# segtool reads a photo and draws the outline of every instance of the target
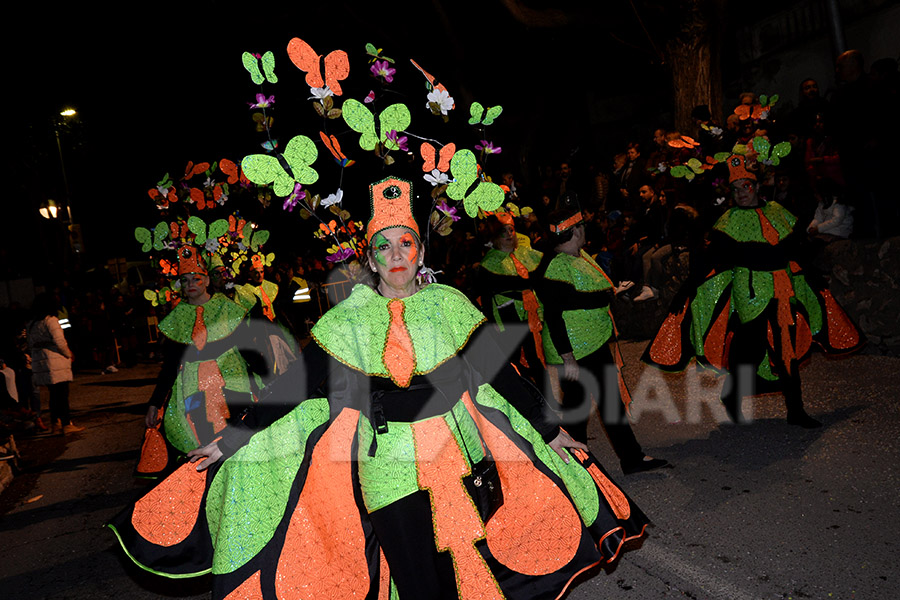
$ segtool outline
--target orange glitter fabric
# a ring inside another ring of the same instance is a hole
[[[630,506],[627,499],[620,489],[611,482],[600,470],[596,464],[592,464],[586,469],[592,477],[616,515],[617,519],[624,520],[629,518],[631,513]]]
[[[790,304],[790,300],[794,295],[793,286],[786,270],[773,271],[774,294],[777,302],[777,319],[780,330],[781,357],[787,373],[790,374],[792,369],[791,365],[798,357],[791,335],[791,326],[795,325],[793,310]]]
[[[503,599],[503,594],[483,558],[473,544],[485,536],[485,531],[479,514],[461,479],[472,472],[446,422],[440,418],[432,418],[412,424],[418,470],[418,484],[421,489],[428,489],[431,499],[436,547],[440,551],[450,551],[455,567],[459,600],[474,600]]]
[[[349,454],[359,417],[359,412],[345,407],[316,445],[313,451],[306,481],[290,521],[276,571],[276,593],[279,600],[319,600],[323,598],[363,598],[367,593],[370,585],[365,548],[365,538],[353,493],[351,468],[352,464]]]
[[[690,300],[686,300],[681,310],[676,314],[669,314],[662,324],[659,331],[651,344],[649,356],[656,364],[664,366],[674,366],[681,360],[682,350],[682,326]]]
[[[388,308],[391,314],[391,320],[388,331],[383,359],[384,364],[394,381],[401,387],[408,387],[415,368],[416,362],[414,347],[410,335],[403,318],[405,306],[401,300],[393,299],[388,302]]]
[[[828,341],[831,346],[837,350],[849,350],[854,348],[861,343],[860,333],[847,314],[834,298],[829,290],[822,290],[822,296],[824,300],[827,317],[828,327]]]
[[[704,354],[708,362],[714,367],[721,369],[727,369],[726,360],[728,353],[726,338],[728,331],[727,326],[731,311],[729,299],[711,327],[704,341]]]
[[[379,591],[377,600],[390,600],[390,571],[385,557],[383,551],[379,551],[380,561],[380,570]]]
[[[387,178],[370,186],[370,197],[372,212],[372,217],[366,227],[366,237],[369,241],[375,233],[389,227],[403,226],[412,230],[419,236],[419,229],[413,216],[411,208],[412,196],[412,184],[402,179],[396,178]],[[397,191],[390,188],[397,188],[400,194],[393,198],[388,191]]]
[[[135,471],[138,473],[157,473],[163,470],[166,466],[168,462],[168,453],[165,441],[159,430],[159,424],[161,423],[164,410],[160,409],[158,416],[157,426],[146,429],[144,442],[142,446],[140,459]]]
[[[207,341],[207,330],[203,316],[204,310],[203,305],[198,305],[196,308],[196,316],[192,330],[191,339],[198,350],[202,350],[205,346]]]
[[[780,237],[777,230],[763,213],[762,208],[757,208],[756,211],[758,215],[763,235],[767,242],[773,246],[778,244],[780,240]]]
[[[541,334],[543,327],[539,312],[540,306],[535,294],[532,290],[523,290],[522,295],[523,303],[527,316],[529,328],[532,334],[535,344],[536,353],[542,364],[546,367],[546,363]],[[518,260],[514,258],[517,265],[521,264]]]
[[[171,547],[186,539],[196,524],[205,488],[206,472],[197,472],[195,463],[185,463],[156,487],[135,503],[132,515],[132,524],[137,533],[151,543],[165,547]]]
[[[274,321],[275,316],[271,299],[268,296],[262,284],[259,289],[261,296],[263,311],[264,316],[270,321]]]
[[[582,523],[573,505],[556,484],[535,467],[533,462],[504,434],[477,411],[467,392],[463,397],[463,401],[476,422],[496,462],[504,495],[504,503],[486,525],[487,543],[494,557],[512,570],[529,575],[542,575],[554,572],[573,559],[580,543]]]
[[[226,427],[226,421],[230,415],[223,389],[225,385],[225,380],[215,360],[201,362],[198,366],[198,389],[204,392],[206,408],[207,420],[212,423],[214,432],[217,433]]]
[[[529,274],[528,270],[515,255],[514,253],[510,253],[509,255],[511,258],[518,276],[524,279],[529,279]]]
[[[257,571],[234,590],[225,597],[225,600],[263,600],[263,596],[260,583],[261,577],[260,571]]]

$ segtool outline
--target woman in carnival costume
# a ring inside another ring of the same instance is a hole
[[[741,396],[775,391],[784,394],[788,423],[805,428],[816,428],[822,424],[804,411],[799,365],[809,356],[813,340],[829,353],[847,353],[861,348],[865,339],[823,283],[802,269],[797,260],[799,239],[794,230],[796,217],[778,203],[760,198],[756,155],[768,155],[769,141],[758,136],[742,153],[733,153],[726,158],[734,204],[715,222],[700,266],[692,266],[692,275],[674,300],[669,314],[643,356],[643,361],[667,371],[682,371],[695,358],[699,363],[727,373],[721,397],[730,420],[742,423]]]
[[[292,369],[280,379],[300,403],[293,408],[264,395],[253,411],[256,426],[268,426],[251,437],[246,421],[225,430],[221,441],[191,453],[193,462],[182,467],[112,523],[129,556],[148,570],[176,578],[212,572],[214,598],[559,598],[579,572],[614,559],[625,541],[642,535],[648,519],[608,477],[592,455],[549,420],[541,397],[524,384],[487,335],[479,335],[484,316],[457,290],[440,284],[420,285],[416,276],[424,258],[417,225],[411,214],[412,184],[392,176],[370,186],[373,215],[366,229],[368,265],[377,276],[377,285],[355,285],[350,296],[323,316],[312,330],[314,343],[302,352],[305,369]],[[325,389],[325,397],[311,397],[317,387]]]
[[[251,373],[266,375],[267,370],[258,353],[253,352],[248,328],[245,323],[246,310],[220,293],[211,293],[207,252],[200,247],[187,244],[177,247],[177,271],[183,297],[157,326],[163,337],[162,349],[163,363],[157,384],[149,400],[145,421],[148,428],[156,428],[161,415],[165,437],[178,453],[184,454],[213,440],[226,426],[229,421],[238,418],[253,401],[253,393],[260,383],[251,379]],[[146,472],[139,466],[137,474],[154,475]]]
[[[548,216],[549,237],[554,246],[554,255],[541,272],[536,294],[542,299],[544,321],[542,333],[543,349],[547,364],[554,366],[568,429],[576,440],[587,442],[587,421],[591,411],[591,395],[598,403],[603,427],[626,475],[667,466],[667,461],[646,456],[634,434],[626,413],[631,399],[621,374],[622,361],[618,350],[615,327],[609,305],[615,288],[602,269],[583,249],[586,240],[582,213],[577,207],[558,209]],[[610,377],[617,378],[617,384],[612,384]]]
[[[500,209],[484,215],[484,236],[490,246],[481,261],[475,283],[475,293],[488,320],[495,325],[501,337],[509,337],[514,341],[513,360],[524,367],[535,383],[541,386],[543,382],[544,357],[540,331],[542,327],[540,304],[534,292],[536,277],[544,254],[532,247],[527,236],[517,234],[514,217],[518,211]]]

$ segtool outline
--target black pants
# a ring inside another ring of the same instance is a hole
[[[435,543],[430,499],[427,491],[421,490],[368,515],[390,568],[390,573],[401,598],[440,600],[456,600],[458,595],[453,562],[449,552],[438,552]]]
[[[561,365],[557,366],[563,398],[562,404],[564,413],[562,426],[576,441],[587,442],[587,424],[591,409],[591,396],[595,397],[600,411],[601,421],[614,451],[622,463],[638,462],[643,459],[644,453],[634,434],[627,416],[618,385],[616,364],[608,345],[604,345],[600,349],[578,361],[580,376],[577,382],[567,381],[564,377],[564,371]]]
[[[59,419],[64,426],[70,424],[69,391],[69,382],[61,382],[47,385],[49,392],[49,406],[51,423],[55,423]]]

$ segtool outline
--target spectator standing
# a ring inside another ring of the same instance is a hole
[[[42,293],[35,298],[33,306],[33,320],[27,324],[27,340],[29,353],[32,358],[32,377],[34,386],[47,386],[49,393],[49,402],[50,416],[53,434],[68,434],[84,430],[71,422],[69,403],[69,384],[73,379],[72,367],[73,355],[68,346],[57,316],[58,304],[54,296],[48,293]]]

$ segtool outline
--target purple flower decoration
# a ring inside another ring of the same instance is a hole
[[[342,247],[339,251],[326,257],[326,260],[329,262],[336,263],[341,262],[352,256],[356,254],[352,248]]]
[[[250,109],[261,108],[266,108],[274,104],[274,95],[267,97],[261,93],[256,93],[256,103],[249,103]]]
[[[287,196],[283,205],[283,210],[290,212],[298,205],[300,201],[306,197],[306,192],[302,190],[302,187],[300,183],[295,183],[292,193]]]
[[[457,215],[457,207],[450,207],[446,202],[446,200],[443,200],[435,207],[445,215],[452,218],[453,222],[455,222],[461,219],[461,217]]]
[[[497,146],[496,147],[490,142],[486,140],[481,140],[480,144],[475,145],[475,148],[481,151],[486,154],[497,154],[501,153],[501,147]]]
[[[383,78],[386,82],[391,83],[393,80],[393,76],[396,72],[395,68],[391,67],[387,61],[377,60],[370,66],[370,70],[374,76]]]
[[[408,151],[408,136],[400,136],[396,130],[390,130],[386,135],[387,139],[391,140],[403,151]]]

